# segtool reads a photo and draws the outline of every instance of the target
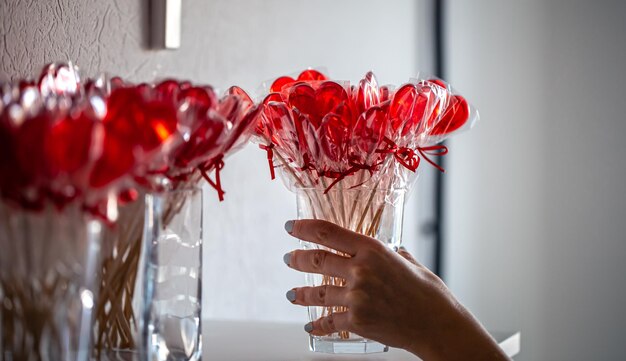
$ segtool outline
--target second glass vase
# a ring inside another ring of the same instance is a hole
[[[202,348],[201,317],[202,234],[202,192],[199,187],[181,190],[175,190],[156,195],[150,194],[146,196],[146,211],[143,242],[144,264],[139,266],[144,269],[143,291],[144,305],[141,325],[142,359],[154,361],[185,360],[193,361],[201,359]]]

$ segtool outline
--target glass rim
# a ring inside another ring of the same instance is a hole
[[[197,184],[185,184],[185,185],[181,187],[173,188],[165,187],[164,189],[160,190],[146,190],[146,195],[161,195],[171,193],[178,193],[189,192],[202,191],[203,189],[203,185]]]
[[[334,187],[328,190],[328,193],[339,191],[346,192],[344,191],[353,192],[367,190],[367,191],[394,192],[407,192],[409,188],[405,187],[397,187],[387,188],[379,187],[375,188],[364,186],[358,187],[345,189]],[[294,187],[295,192],[306,191],[315,191],[326,192],[327,188],[321,187]]]

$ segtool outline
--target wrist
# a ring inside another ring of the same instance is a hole
[[[502,351],[496,342],[473,316],[458,303],[447,316],[439,318],[438,324],[423,333],[427,338],[414,341],[407,350],[425,361],[454,360],[508,360],[508,358]]]
[[[429,329],[424,332],[421,340],[417,340],[412,346],[411,352],[426,361],[430,361],[443,360],[450,357],[448,348],[453,345],[458,345],[458,341],[462,334],[469,328],[468,321],[460,312],[454,312],[447,316],[438,318],[438,322]]]

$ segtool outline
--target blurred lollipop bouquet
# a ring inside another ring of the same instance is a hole
[[[210,86],[195,86],[187,82],[167,80],[154,85],[125,83],[113,78],[107,104],[109,110],[104,120],[104,125],[117,130],[123,135],[114,156],[119,163],[138,170],[134,179],[136,187],[129,189],[131,202],[120,208],[121,216],[115,231],[109,235],[111,248],[103,256],[103,268],[100,294],[96,307],[95,342],[96,349],[135,349],[137,345],[137,331],[141,300],[135,298],[143,284],[138,282],[144,225],[145,203],[137,194],[152,193],[168,193],[160,222],[164,230],[186,205],[192,192],[178,192],[195,188],[203,178],[215,188],[221,201],[224,194],[220,179],[220,171],[224,165],[224,157],[247,141],[257,110],[250,98],[240,88],[232,87],[221,99]],[[150,151],[160,146],[159,155],[147,166],[137,167],[133,149],[139,152]],[[168,138],[166,144],[160,145],[159,140]],[[209,176],[212,171],[216,174],[214,180]]]
[[[381,240],[394,247],[400,246],[403,204],[407,192],[417,177],[420,164],[426,162],[443,172],[433,157],[447,154],[447,148],[439,143],[454,133],[471,127],[478,116],[462,96],[455,93],[449,84],[437,79],[415,79],[395,89],[389,86],[379,86],[373,73],[369,72],[355,86],[349,83],[330,80],[323,74],[314,70],[306,70],[295,78],[284,76],[274,80],[263,102],[256,130],[256,139],[267,153],[272,179],[275,168],[279,169],[288,188],[297,193],[299,217],[313,218],[327,220],[352,230]],[[327,276],[312,283],[343,285],[344,280]],[[318,317],[341,309],[323,308]],[[340,337],[348,338],[346,332]]]
[[[53,64],[44,69],[38,81],[25,80],[0,85],[0,215],[0,294],[3,300],[0,306],[0,348],[4,358],[33,360],[46,359],[51,356],[61,359],[77,359],[85,357],[94,298],[97,293],[98,257],[104,230],[117,221],[117,200],[124,197],[124,184],[131,182],[132,172],[128,169],[109,170],[116,168],[115,160],[110,157],[107,140],[113,136],[103,123],[107,113],[105,92],[96,81],[81,82],[76,68],[70,65]],[[144,162],[150,162],[151,154],[144,154]]]
[[[63,355],[89,344],[84,342],[86,328],[74,329],[71,335],[78,340],[65,348],[63,338],[75,316],[67,316],[66,324],[57,324],[59,308],[70,308],[59,299],[84,297],[68,294],[67,287],[90,290],[96,319],[94,327],[96,348],[134,348],[137,323],[135,292],[142,239],[144,208],[143,193],[162,193],[196,186],[204,178],[217,190],[220,200],[224,194],[219,175],[225,156],[247,141],[258,109],[240,88],[233,87],[220,99],[211,87],[169,80],[156,84],[132,84],[115,77],[81,80],[76,67],[63,63],[45,67],[38,81],[25,80],[0,85],[0,246],[0,294],[5,301],[0,306],[2,325],[0,349],[17,358],[35,353],[37,360],[46,354]],[[99,228],[96,251],[90,257],[91,265],[101,258],[101,270],[89,269],[83,256],[87,234],[71,235],[85,228],[85,222],[95,219],[105,227]],[[183,192],[168,201],[164,211],[165,226],[187,201]],[[76,277],[86,275],[90,283],[99,283],[99,289]],[[99,252],[101,236],[105,240]],[[69,271],[59,273],[59,267]]]
[[[106,207],[109,198],[119,192],[119,183],[124,182],[129,175],[126,168],[112,173],[107,172],[113,165],[104,148],[104,138],[110,137],[101,123],[106,114],[106,96],[96,83],[89,81],[88,87],[82,86],[76,67],[55,64],[45,68],[38,82],[23,80],[18,82],[2,84],[0,91],[0,151],[2,155],[0,162],[0,193],[4,205],[27,211],[41,211],[51,206],[61,211],[70,205],[79,205],[85,212],[109,222],[114,222],[117,216]]]

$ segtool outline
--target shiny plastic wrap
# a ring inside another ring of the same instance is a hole
[[[257,140],[268,153],[272,175],[274,167],[280,169],[289,188],[294,191],[299,188],[352,189],[359,187],[409,189],[414,182],[420,164],[425,161],[442,170],[431,157],[447,154],[447,147],[438,144],[449,136],[472,127],[478,117],[477,112],[444,81],[433,78],[412,80],[395,89],[390,86],[380,86],[371,71],[356,84],[329,80],[323,73],[310,69],[303,72],[296,78],[284,76],[275,80],[269,88],[269,93],[262,102],[262,108],[257,125]]]

